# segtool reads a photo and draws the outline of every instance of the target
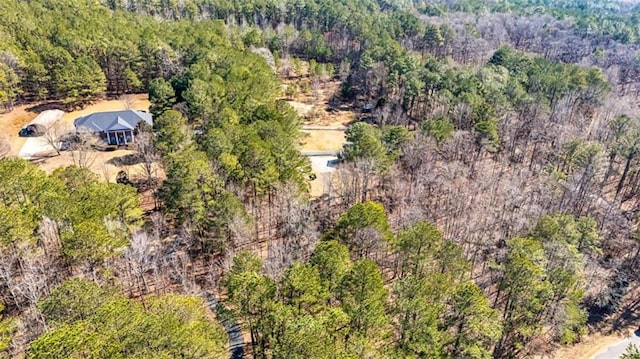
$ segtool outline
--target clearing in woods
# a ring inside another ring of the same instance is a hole
[[[300,147],[301,151],[313,152],[318,151],[337,151],[341,149],[346,141],[344,132],[349,123],[354,120],[355,114],[349,107],[341,106],[336,99],[342,82],[328,79],[320,81],[311,77],[308,73],[308,65],[303,61],[301,75],[283,76],[283,91],[289,95],[286,100],[299,114],[303,119],[303,129],[304,137]],[[310,157],[312,169],[317,178],[310,182],[310,193],[312,197],[317,197],[325,193],[325,188],[330,180],[337,158],[333,156]],[[295,91],[288,91],[293,87]]]
[[[353,120],[354,114],[349,110],[337,110],[329,106],[329,100],[339,88],[339,82],[334,81],[329,83],[315,96],[306,96],[288,101],[304,119],[302,131],[304,135],[300,149],[307,152],[336,151],[341,150],[345,142],[345,127]],[[317,177],[310,182],[310,197],[318,197],[327,192],[327,187],[331,180],[337,158],[333,156],[323,156],[319,157],[309,157],[312,170]],[[313,104],[306,103],[314,100]]]
[[[19,137],[18,133],[22,127],[37,115],[36,109],[39,104],[31,104],[17,107],[10,112],[0,115],[0,132],[8,141],[11,147],[10,155],[17,156],[27,139],[23,137]],[[93,151],[89,153],[89,169],[103,178],[109,181],[115,182],[115,177],[120,170],[126,170],[130,176],[138,175],[143,171],[140,165],[125,165],[118,160],[134,152],[127,150],[118,150],[110,152]],[[78,111],[66,112],[63,117],[64,128],[69,131],[73,130],[73,121],[77,118],[95,112],[125,110],[127,105],[121,100],[100,100]],[[60,157],[53,153],[43,153],[35,162],[43,169],[49,173],[58,168],[73,165],[74,161],[71,152],[62,151]],[[150,103],[146,94],[132,95],[133,102],[129,108],[148,111]]]
[[[29,110],[33,105],[23,105],[14,108],[11,112],[0,114],[0,140],[6,140],[10,147],[9,156],[17,156],[27,138],[17,136],[20,129],[34,118],[36,117],[37,113]]]

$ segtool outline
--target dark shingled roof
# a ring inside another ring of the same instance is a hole
[[[142,111],[127,110],[123,111],[102,112],[95,113],[79,118],[74,121],[74,125],[78,131],[97,132],[102,132],[126,130],[131,130],[135,129],[139,122],[144,121],[149,125],[153,125],[152,115]]]

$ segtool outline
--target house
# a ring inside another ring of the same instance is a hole
[[[138,127],[141,122],[144,122],[150,126],[153,124],[152,115],[144,111],[128,110],[123,111],[116,111],[95,113],[76,119],[74,122],[76,133],[92,133],[102,138],[110,145],[126,145],[134,142]]]

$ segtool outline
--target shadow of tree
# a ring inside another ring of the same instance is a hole
[[[121,166],[129,166],[138,164],[142,163],[142,159],[143,160],[141,156],[137,154],[126,154],[128,155],[118,156],[120,157],[115,157],[107,161],[107,163],[120,167]]]
[[[631,325],[638,325],[640,322],[640,298],[635,298],[629,302],[620,313],[616,316],[612,326],[612,331],[617,331],[622,329],[627,328]],[[640,289],[634,288],[628,293],[634,293]],[[640,335],[640,328],[634,331],[636,335]]]
[[[30,112],[32,112],[39,113],[43,111],[50,110],[62,110],[64,111],[68,109],[60,102],[55,101],[53,102],[39,103],[25,109]]]

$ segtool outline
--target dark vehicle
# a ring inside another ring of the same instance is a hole
[[[23,128],[19,131],[19,136],[22,137],[32,137],[36,136],[36,134],[34,130],[30,128],[25,128],[27,127]]]

